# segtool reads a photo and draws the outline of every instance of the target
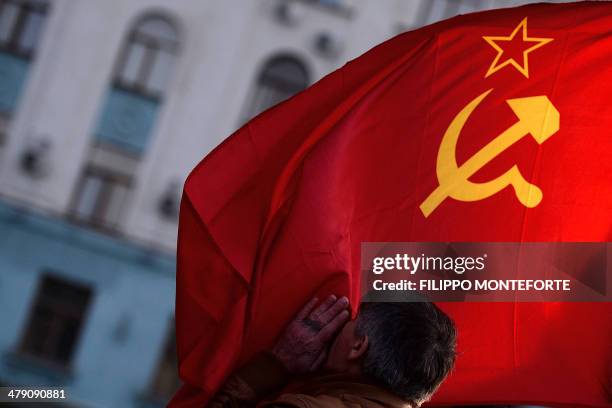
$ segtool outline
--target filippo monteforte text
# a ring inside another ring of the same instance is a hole
[[[414,290],[431,292],[432,291],[529,291],[533,290],[538,291],[571,291],[571,281],[566,279],[549,279],[535,280],[531,279],[481,280],[453,279],[434,280],[432,279],[425,279],[417,281],[401,280],[397,282],[385,282],[382,280],[375,280],[372,285],[372,288],[377,291],[416,291]]]

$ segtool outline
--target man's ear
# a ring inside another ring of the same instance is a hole
[[[364,336],[355,340],[350,350],[348,357],[349,360],[354,360],[358,359],[364,355],[367,350],[369,342],[368,336]]]

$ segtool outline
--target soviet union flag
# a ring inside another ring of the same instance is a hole
[[[352,61],[298,95],[255,118],[220,145],[195,168],[185,184],[179,231],[176,312],[180,374],[186,384],[170,405],[176,407],[201,406],[215,392],[232,369],[272,343],[287,322],[312,295],[347,294],[355,309],[360,299],[360,242],[451,241],[539,242],[544,241],[609,241],[611,236],[612,182],[612,102],[612,3],[589,2],[551,5],[540,4],[461,16],[397,36]],[[611,407],[609,391],[612,359],[612,308],[609,303],[507,303],[448,303],[439,305],[453,317],[459,329],[459,355],[455,370],[434,398],[432,404],[527,403],[561,406]]]

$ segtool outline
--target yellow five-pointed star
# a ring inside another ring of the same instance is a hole
[[[527,32],[527,17],[525,17],[518,25],[509,36],[483,36],[483,39],[497,51],[497,55],[486,73],[485,78],[489,76],[508,65],[512,65],[522,74],[529,79],[528,54],[531,52],[543,46],[553,40],[552,38],[542,38],[528,37]],[[498,42],[513,42],[519,31],[522,31],[522,43],[535,43],[532,46],[524,50],[522,54],[523,60],[521,65],[512,57],[507,58],[500,64],[500,60],[504,52],[503,48],[498,45]]]

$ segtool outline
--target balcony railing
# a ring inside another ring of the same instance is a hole
[[[135,154],[139,154],[144,151],[148,143],[157,115],[159,102],[135,93],[112,87],[107,94],[96,129],[95,136],[99,142],[112,144]]]
[[[0,51],[0,113],[7,115],[12,114],[16,108],[20,96],[26,81],[29,68],[29,61],[15,55]]]

